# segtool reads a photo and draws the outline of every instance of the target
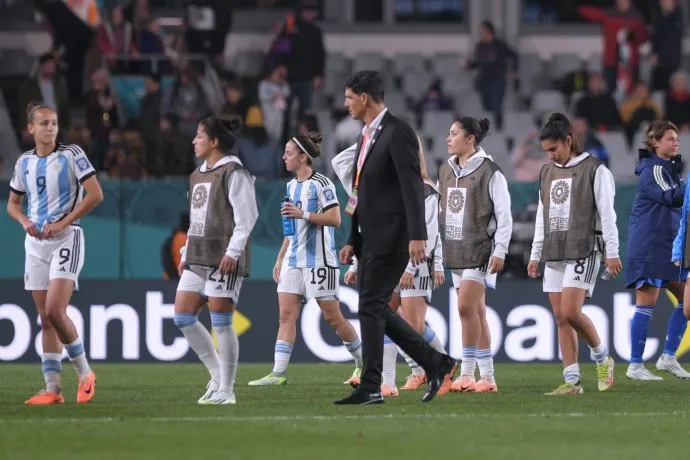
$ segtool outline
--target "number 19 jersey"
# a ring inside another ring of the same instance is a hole
[[[325,227],[314,224],[302,219],[296,219],[296,230],[295,235],[291,236],[285,258],[289,267],[297,268],[314,267],[338,267],[337,251],[335,245],[335,232],[333,227]],[[287,183],[287,193],[294,205],[307,212],[314,213],[322,213],[334,207],[339,205],[334,184],[325,175],[315,173],[306,180],[300,183],[296,178]]]

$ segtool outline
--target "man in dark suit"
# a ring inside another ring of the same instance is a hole
[[[353,195],[345,211],[353,216],[349,242],[340,252],[340,262],[350,264],[355,254],[359,261],[359,315],[362,338],[364,365],[360,386],[351,395],[335,404],[372,404],[384,402],[380,392],[383,355],[383,338],[385,333],[404,351],[423,367],[426,373],[429,388],[422,401],[429,402],[439,393],[447,392],[457,365],[453,359],[436,351],[399,316],[387,306],[392,293],[399,281],[409,260],[416,264],[424,263],[426,234],[423,183],[420,168],[417,137],[409,125],[389,113],[383,102],[384,88],[380,75],[373,71],[363,71],[355,74],[346,81],[345,104],[352,117],[366,124],[358,141],[353,176]]]

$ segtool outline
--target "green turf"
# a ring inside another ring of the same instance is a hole
[[[121,459],[130,458],[190,459],[380,459],[384,458],[425,460],[443,457],[493,459],[618,459],[681,458],[687,451],[690,381],[683,381],[667,376],[663,382],[631,382],[625,379],[623,364],[617,370],[618,384],[608,393],[597,393],[593,364],[583,364],[585,395],[554,398],[542,394],[560,384],[561,367],[552,365],[497,365],[500,394],[450,394],[427,404],[420,403],[421,391],[406,392],[380,406],[356,407],[334,407],[331,401],[350,393],[341,382],[351,373],[351,365],[291,365],[289,385],[282,387],[247,387],[247,381],[266,375],[270,365],[240,365],[236,406],[212,407],[196,405],[196,400],[203,392],[207,379],[201,365],[95,365],[99,381],[97,396],[90,405],[75,405],[75,372],[65,363],[65,406],[25,407],[22,402],[40,385],[41,375],[38,365],[0,365],[0,459]],[[401,381],[408,373],[402,365],[397,372]]]

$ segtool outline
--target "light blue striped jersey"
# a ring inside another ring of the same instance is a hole
[[[15,193],[27,196],[27,216],[36,226],[39,232],[45,224],[57,222],[71,212],[81,200],[83,195],[82,182],[96,174],[85,153],[79,146],[58,144],[55,151],[44,157],[38,156],[34,150],[28,151],[21,155],[17,161],[13,177],[10,183],[11,190]]]
[[[286,254],[287,262],[290,267],[338,267],[338,262],[335,241],[334,228],[319,226],[301,219],[296,219],[296,231],[294,236],[290,237],[290,242]],[[287,184],[287,194],[296,206],[311,213],[322,213],[335,206],[339,206],[335,187],[331,180],[322,174],[315,173],[302,183],[295,178]]]

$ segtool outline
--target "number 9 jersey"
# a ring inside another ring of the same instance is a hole
[[[58,144],[55,151],[44,157],[38,156],[34,150],[26,152],[17,159],[10,187],[13,192],[19,195],[25,195],[27,200],[27,215],[40,233],[46,224],[57,222],[69,214],[83,198],[82,183],[96,173],[82,149],[76,145]],[[84,236],[77,220],[62,233],[48,240],[39,240],[27,234],[25,242],[26,257],[25,266],[25,290],[47,290],[50,279],[59,278],[74,280],[77,289],[77,279],[83,265],[84,257]]]

